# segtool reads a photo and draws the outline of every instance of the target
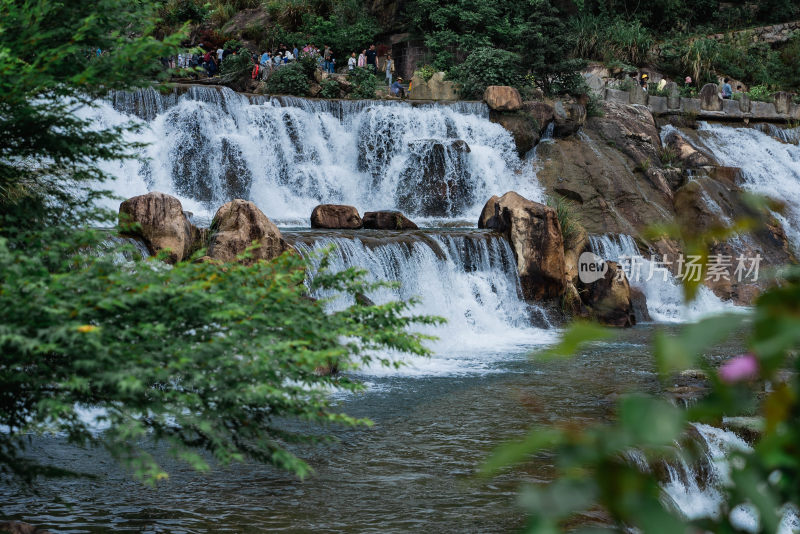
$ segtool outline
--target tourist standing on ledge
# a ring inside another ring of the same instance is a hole
[[[724,82],[722,88],[722,98],[725,99],[731,99],[732,97],[732,88],[729,82],[729,78],[724,78]]]
[[[387,85],[391,86],[392,82],[393,74],[395,70],[395,64],[390,53],[386,58],[385,77]]]
[[[374,43],[366,52],[366,59],[367,65],[372,69],[373,73],[377,73],[377,54]]]
[[[353,51],[350,56],[348,60],[348,71],[353,71],[355,68],[357,64],[356,53]]]
[[[358,67],[362,68],[366,67],[366,50],[362,50],[361,54],[358,57]]]

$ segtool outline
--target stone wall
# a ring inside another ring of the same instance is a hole
[[[602,93],[606,101],[628,104],[646,105],[654,115],[679,114],[693,115],[700,119],[730,121],[764,121],[779,122],[800,121],[800,105],[793,103],[793,95],[786,93],[778,93],[774,95],[775,102],[764,102],[752,101],[745,95],[739,100],[723,100],[718,96],[719,88],[714,84],[707,84],[702,90],[699,98],[687,98],[678,96],[677,87],[669,83],[667,87],[669,96],[661,96],[651,95],[637,87],[630,91],[608,88]],[[670,93],[670,84],[673,88]]]

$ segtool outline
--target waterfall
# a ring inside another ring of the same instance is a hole
[[[653,320],[659,322],[682,322],[696,320],[706,315],[730,310],[733,306],[722,301],[707,287],[701,286],[694,300],[688,303],[684,302],[683,289],[676,277],[663,266],[642,256],[632,236],[624,234],[607,234],[589,237],[591,251],[606,260],[615,261],[621,264],[627,275],[631,286],[640,289],[646,297],[648,312]]]
[[[310,213],[318,203],[341,203],[355,205],[359,210],[398,209],[428,225],[453,224],[473,226],[487,198],[513,190],[538,202],[544,198],[532,167],[519,159],[511,134],[499,125],[489,122],[486,104],[475,102],[415,105],[397,101],[332,101],[285,97],[247,97],[225,88],[191,87],[163,95],[151,89],[129,93],[117,93],[80,113],[99,125],[112,126],[134,121],[142,128],[127,139],[146,143],[141,160],[103,164],[102,169],[113,177],[109,187],[122,198],[157,190],[179,197],[185,209],[206,220],[222,204],[235,197],[253,200],[270,218],[283,225],[307,226]]]
[[[697,438],[705,454],[698,464],[689,464],[680,453],[682,449],[680,444],[675,443],[679,453],[677,461],[666,465],[667,479],[662,485],[667,502],[674,506],[686,519],[718,518],[725,508],[724,496],[721,489],[731,483],[730,472],[730,454],[737,452],[752,453],[752,447],[733,432],[708,425],[695,423],[693,427]],[[748,505],[738,505],[728,512],[731,522],[739,529],[746,532],[759,532],[759,521],[756,509]],[[790,534],[800,529],[800,516],[797,509],[790,508],[784,510],[778,533],[783,534]]]
[[[767,134],[762,129],[746,127],[738,128],[705,123],[700,123],[700,141],[722,165],[741,168],[743,182],[739,185],[745,190],[770,197],[786,204],[785,213],[775,213],[776,218],[781,222],[791,243],[796,249],[800,247],[800,148],[797,144],[798,130],[784,130],[771,125],[766,127]]]
[[[384,234],[301,231],[284,233],[284,237],[315,263],[320,262],[317,253],[330,245],[334,246],[330,262],[331,271],[338,271],[352,267],[364,268],[370,281],[399,281],[399,287],[381,289],[366,296],[377,303],[413,297],[422,298],[412,312],[443,317],[448,321],[444,325],[420,329],[424,333],[437,336],[438,340],[429,344],[434,354],[429,359],[404,356],[409,364],[400,369],[399,373],[414,375],[456,374],[491,371],[498,361],[505,359],[511,354],[521,358],[528,347],[554,342],[557,332],[550,329],[544,311],[523,301],[512,250],[505,239],[492,233],[476,231],[464,232],[430,232],[400,233],[388,237]],[[398,373],[381,367],[373,367],[366,370],[367,374]],[[336,309],[352,303],[340,300],[329,303]],[[316,294],[318,298],[331,297],[324,294]],[[532,327],[532,321],[543,327]]]

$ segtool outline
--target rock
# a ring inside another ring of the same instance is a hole
[[[670,82],[665,85],[664,89],[667,93],[667,105],[668,109],[673,110],[680,108],[680,93],[678,85],[674,82]]]
[[[773,94],[774,103],[777,114],[789,114],[793,103],[794,94],[783,91],[781,91]]]
[[[192,244],[192,232],[190,223],[183,211],[180,201],[176,198],[160,192],[151,192],[144,195],[133,197],[121,203],[119,210],[121,223],[131,222],[140,224],[140,228],[129,233],[142,239],[152,256],[163,250],[169,250],[168,262],[173,264],[182,260],[189,256]]]
[[[379,211],[375,212],[365,212],[363,219],[363,228],[368,229],[393,230],[413,230],[418,229],[418,226],[399,211]]]
[[[311,213],[311,228],[342,229],[357,229],[362,228],[363,223],[355,207],[346,205],[323,204],[315,207]]]
[[[237,261],[237,257],[255,242],[260,246],[251,252],[252,258],[245,260],[246,265],[261,260],[272,260],[291,248],[283,239],[279,229],[269,219],[266,215],[257,208],[253,202],[236,199],[221,206],[212,220],[210,240],[208,250],[208,256],[216,260],[227,262]]]
[[[565,249],[564,253],[565,261],[565,270],[567,282],[577,283],[578,271],[578,260],[580,255],[587,249],[588,243],[588,235],[585,229],[579,225],[577,235],[573,238],[571,243],[565,243]]]
[[[599,97],[602,97],[605,91],[606,86],[606,82],[599,74],[591,72],[583,73],[583,77],[590,92]]]
[[[567,314],[573,318],[582,318],[586,319],[590,318],[590,313],[584,305],[582,301],[578,290],[573,283],[568,281],[566,285],[564,294],[562,297],[562,310]]]
[[[684,139],[682,135],[673,129],[665,138],[666,146],[675,152],[676,156],[685,168],[696,168],[713,164],[707,156],[700,152]]]
[[[444,143],[434,139],[419,139],[409,143],[410,155],[408,164],[399,178],[396,196],[397,206],[406,212],[431,217],[453,217],[474,203],[474,184],[469,173],[468,155],[471,150],[468,144],[462,140],[455,140]]]
[[[738,417],[723,417],[722,422],[723,429],[733,432],[751,444],[756,442],[762,435],[766,427],[766,422],[764,418],[760,416],[742,416]]]
[[[608,268],[603,278],[585,285],[579,278],[578,288],[584,303],[595,319],[604,324],[617,327],[629,327],[636,324],[636,318],[631,299],[631,289],[625,272],[617,262],[606,261]]]
[[[643,291],[639,288],[631,287],[631,302],[635,318],[637,324],[645,322],[649,322],[652,320],[648,310],[646,297]]]
[[[629,91],[629,104],[634,105],[647,105],[648,99],[648,94],[639,84],[635,84]]]
[[[571,103],[564,104],[560,101],[556,101],[554,107],[554,117],[555,123],[553,133],[554,137],[561,138],[569,136],[574,134],[585,124],[587,116],[585,106],[579,104]]]
[[[442,72],[436,72],[427,82],[416,74],[411,81],[411,90],[409,95],[409,99],[416,100],[453,101],[459,99],[459,93],[455,83],[444,79],[446,73]]]
[[[523,111],[534,119],[538,125],[540,135],[544,133],[549,123],[553,121],[555,111],[553,106],[545,102],[537,101],[527,101],[523,103]]]
[[[751,101],[749,95],[746,93],[741,93],[739,104],[739,108],[742,113],[749,113],[751,110]]]
[[[0,532],[5,532],[13,534],[51,534],[51,532],[43,527],[35,526],[24,522],[16,521],[0,521]]]
[[[505,235],[510,244],[516,258],[523,294],[526,299],[537,300],[559,297],[565,292],[566,284],[564,250],[561,230],[556,211],[552,208],[529,200],[514,192],[509,192],[500,197],[494,196],[486,203],[479,218],[478,227],[494,230]]]
[[[522,100],[519,93],[515,88],[507,86],[488,86],[484,92],[483,99],[492,110],[499,111],[516,111],[522,109]]]
[[[537,145],[536,177],[549,193],[564,196],[576,202],[581,224],[590,234],[621,233],[636,235],[652,224],[671,222],[673,215],[672,201],[664,193],[662,184],[656,184],[654,178],[642,179],[642,173],[635,171],[648,161],[652,170],[659,166],[660,137],[652,115],[645,107],[609,102],[603,102],[604,116],[588,118],[580,136],[572,136]]]
[[[540,138],[538,122],[529,114],[522,112],[514,112],[516,113],[491,111],[490,116],[490,121],[499,124],[511,133],[514,139],[518,154],[521,158],[526,154],[538,143]]]
[[[705,111],[723,111],[723,101],[719,94],[719,87],[715,84],[710,83],[705,85],[704,85],[699,94],[701,109]]]

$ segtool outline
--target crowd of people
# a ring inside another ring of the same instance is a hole
[[[250,54],[253,64],[253,71],[252,75],[253,79],[265,80],[276,70],[288,64],[298,61],[304,57],[312,57],[317,63],[317,67],[323,72],[332,74],[338,72],[349,73],[359,68],[370,69],[376,76],[380,73],[384,75],[385,84],[393,95],[403,97],[407,94],[402,78],[395,78],[396,65],[391,53],[379,56],[376,45],[372,44],[358,54],[354,51],[348,56],[344,66],[339,62],[330,46],[324,45],[320,48],[310,42],[301,47],[281,45],[271,50],[265,50],[260,55],[242,47],[238,51],[220,46],[215,50],[211,47],[205,47],[205,53],[183,53],[171,58],[161,58],[165,68],[192,69],[202,67],[211,78],[220,72],[222,63],[230,56],[246,53]]]

